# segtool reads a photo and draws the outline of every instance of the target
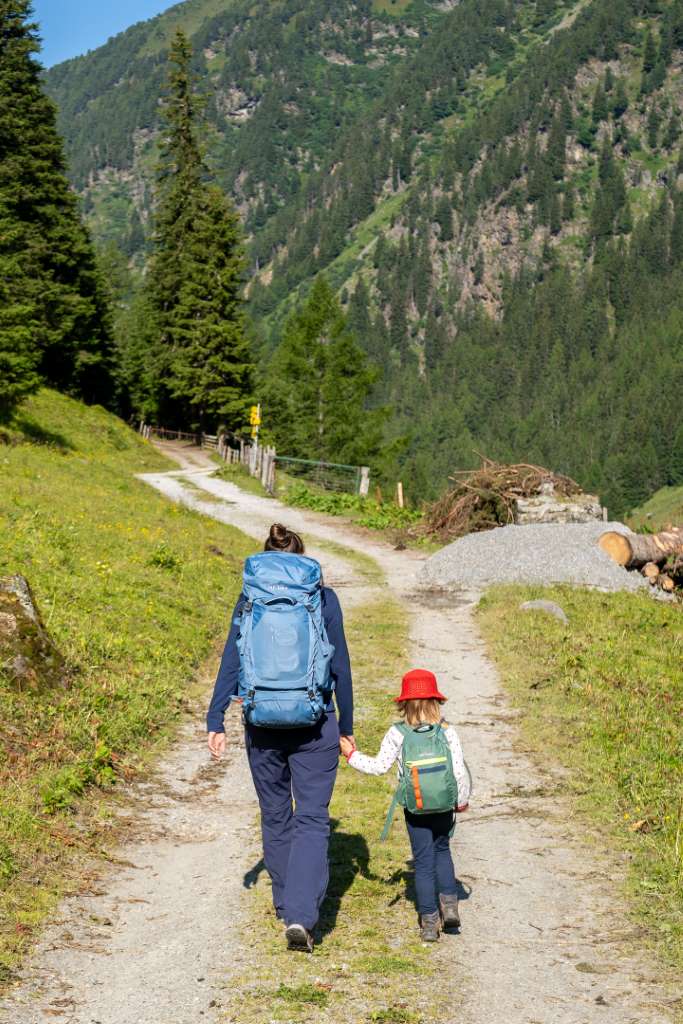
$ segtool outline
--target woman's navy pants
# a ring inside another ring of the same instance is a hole
[[[422,915],[435,913],[438,909],[437,894],[450,895],[457,895],[457,886],[453,862],[450,850],[450,837],[454,820],[454,812],[415,815],[405,810],[405,818],[414,860],[416,900],[418,912]]]
[[[274,907],[286,924],[299,923],[311,931],[316,924],[329,881],[328,851],[330,830],[329,808],[339,763],[339,728],[335,714],[327,712],[316,726],[293,730],[273,730],[246,725],[246,748],[251,771],[260,806],[265,864],[272,881]]]

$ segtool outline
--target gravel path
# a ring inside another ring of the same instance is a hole
[[[248,494],[207,475],[209,465],[203,453],[165,445],[184,469],[145,478],[170,496],[262,539],[265,527],[278,517],[305,533],[315,551],[315,537],[338,540],[376,558],[386,572],[388,586],[410,609],[413,662],[434,668],[448,696],[476,782],[472,811],[460,819],[455,844],[457,869],[467,895],[462,904],[463,934],[444,940],[453,943],[453,969],[463,994],[446,1024],[667,1024],[669,1000],[650,954],[637,955],[629,941],[635,934],[618,897],[619,866],[602,849],[584,847],[566,806],[553,792],[557,780],[552,771],[536,769],[520,747],[515,719],[474,625],[471,605],[453,598],[438,601],[417,584],[425,560],[414,552],[397,552],[380,542],[358,536],[339,523]],[[111,870],[98,891],[66,903],[27,967],[22,985],[0,1008],[2,1024],[37,1024],[51,1018],[71,1024],[226,1024],[220,1005],[232,971],[240,966],[239,930],[234,926],[249,905],[248,874],[258,857],[253,794],[235,728],[227,770],[206,764],[201,724],[189,730],[143,798],[146,841],[125,845],[118,856],[130,865]],[[344,605],[372,596],[367,583],[359,583],[349,565],[323,549],[320,553],[329,582],[340,588]],[[222,500],[203,502],[196,487]],[[328,1020],[312,1011],[309,1020]]]
[[[607,530],[625,533],[632,532],[622,524],[596,522],[583,524],[562,524],[512,525],[463,537],[434,554],[424,567],[422,577],[425,584],[435,587],[459,587],[474,592],[494,583],[527,583],[532,584],[569,583],[586,585],[607,591],[628,590],[633,591],[648,586],[640,573],[630,573],[615,563],[598,545],[597,540]]]

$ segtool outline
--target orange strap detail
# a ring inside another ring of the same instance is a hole
[[[423,810],[423,802],[419,778],[419,773],[417,765],[413,765],[411,771],[417,810]]]

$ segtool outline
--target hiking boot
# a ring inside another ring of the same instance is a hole
[[[436,912],[431,914],[425,914],[420,916],[420,937],[423,942],[435,942],[439,940],[440,924],[440,914]]]
[[[458,928],[461,924],[459,913],[458,897],[455,895],[449,895],[439,894],[439,902],[442,921],[445,928]]]
[[[285,934],[288,949],[294,951],[312,953],[314,946],[313,938],[310,932],[302,925],[294,923],[286,928]]]

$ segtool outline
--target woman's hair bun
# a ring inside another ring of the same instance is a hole
[[[265,546],[265,551],[278,551],[301,554],[304,554],[304,544],[302,538],[296,533],[290,530],[281,523],[276,523],[271,526]]]

